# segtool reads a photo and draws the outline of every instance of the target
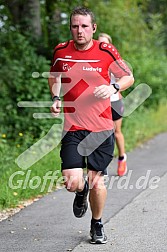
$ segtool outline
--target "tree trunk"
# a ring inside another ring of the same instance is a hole
[[[26,25],[29,31],[33,33],[33,37],[37,39],[42,35],[41,25],[40,16],[40,5],[39,0],[27,0],[29,1],[25,1],[24,6],[24,10],[23,12],[24,16],[22,18],[26,21]]]
[[[25,33],[30,32],[32,37],[36,39],[38,39],[42,34],[41,24],[40,17],[40,4],[39,0],[16,0],[10,1],[12,0],[6,0],[6,4],[11,14],[13,21],[15,25],[19,25],[20,28],[22,33]]]

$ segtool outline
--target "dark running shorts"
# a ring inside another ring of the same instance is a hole
[[[121,118],[122,118],[124,111],[124,105],[122,99],[120,99],[120,100],[112,102],[111,101],[112,113],[112,117],[113,121],[115,121]]]
[[[100,171],[102,172],[100,173],[106,175],[106,169],[109,164],[113,158],[114,144],[115,140],[113,130],[101,132],[91,132],[84,130],[78,130],[80,131],[75,131],[63,132],[64,137],[62,138],[60,155],[62,162],[62,170],[76,168],[86,168],[86,166],[89,170]]]

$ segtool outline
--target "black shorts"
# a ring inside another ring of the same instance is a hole
[[[122,118],[124,111],[124,105],[122,99],[119,99],[121,100],[111,102],[112,117],[113,121],[115,121],[121,118]]]
[[[89,170],[100,171],[105,175],[106,173],[106,169],[109,164],[113,158],[114,144],[115,140],[113,130],[108,131],[98,132],[91,132],[84,130],[80,130],[78,131],[74,131],[64,132],[64,137],[62,138],[60,155],[62,162],[62,167],[61,165],[62,170],[76,168],[86,168],[86,166]]]

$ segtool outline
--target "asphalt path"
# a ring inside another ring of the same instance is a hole
[[[89,234],[91,214],[89,209],[84,217],[80,219],[74,218],[72,210],[72,206],[74,194],[68,192],[64,189],[60,189],[43,197],[39,200],[8,219],[0,222],[0,252],[17,252],[22,251],[27,252],[31,252],[35,251],[40,252],[50,252],[54,251],[59,252],[72,251],[76,252],[95,251],[112,251],[117,252],[126,251],[130,252],[135,251],[141,252],[154,251],[162,252],[167,250],[167,242],[166,238],[167,228],[167,132],[159,135],[127,154],[128,158],[128,172],[126,176],[121,178],[116,176],[116,158],[112,161],[108,168],[108,177],[106,177],[106,185],[108,189],[108,194],[103,216],[104,227],[108,238],[108,243],[104,245],[95,245],[89,244]]]

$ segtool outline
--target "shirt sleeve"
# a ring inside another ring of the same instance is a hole
[[[125,62],[120,55],[118,51],[115,47],[114,45],[110,44],[103,44],[102,42],[101,49],[104,51],[108,54],[110,64],[109,67],[109,72],[113,74],[115,78],[120,78],[124,76],[128,76],[132,74],[131,70]]]
[[[110,52],[112,56],[111,56],[113,61],[111,63],[109,67],[109,68],[111,72],[115,77],[116,78],[120,78],[124,76],[130,76],[132,74],[130,69],[126,63],[122,58],[116,48],[112,45],[111,49],[110,47]]]

